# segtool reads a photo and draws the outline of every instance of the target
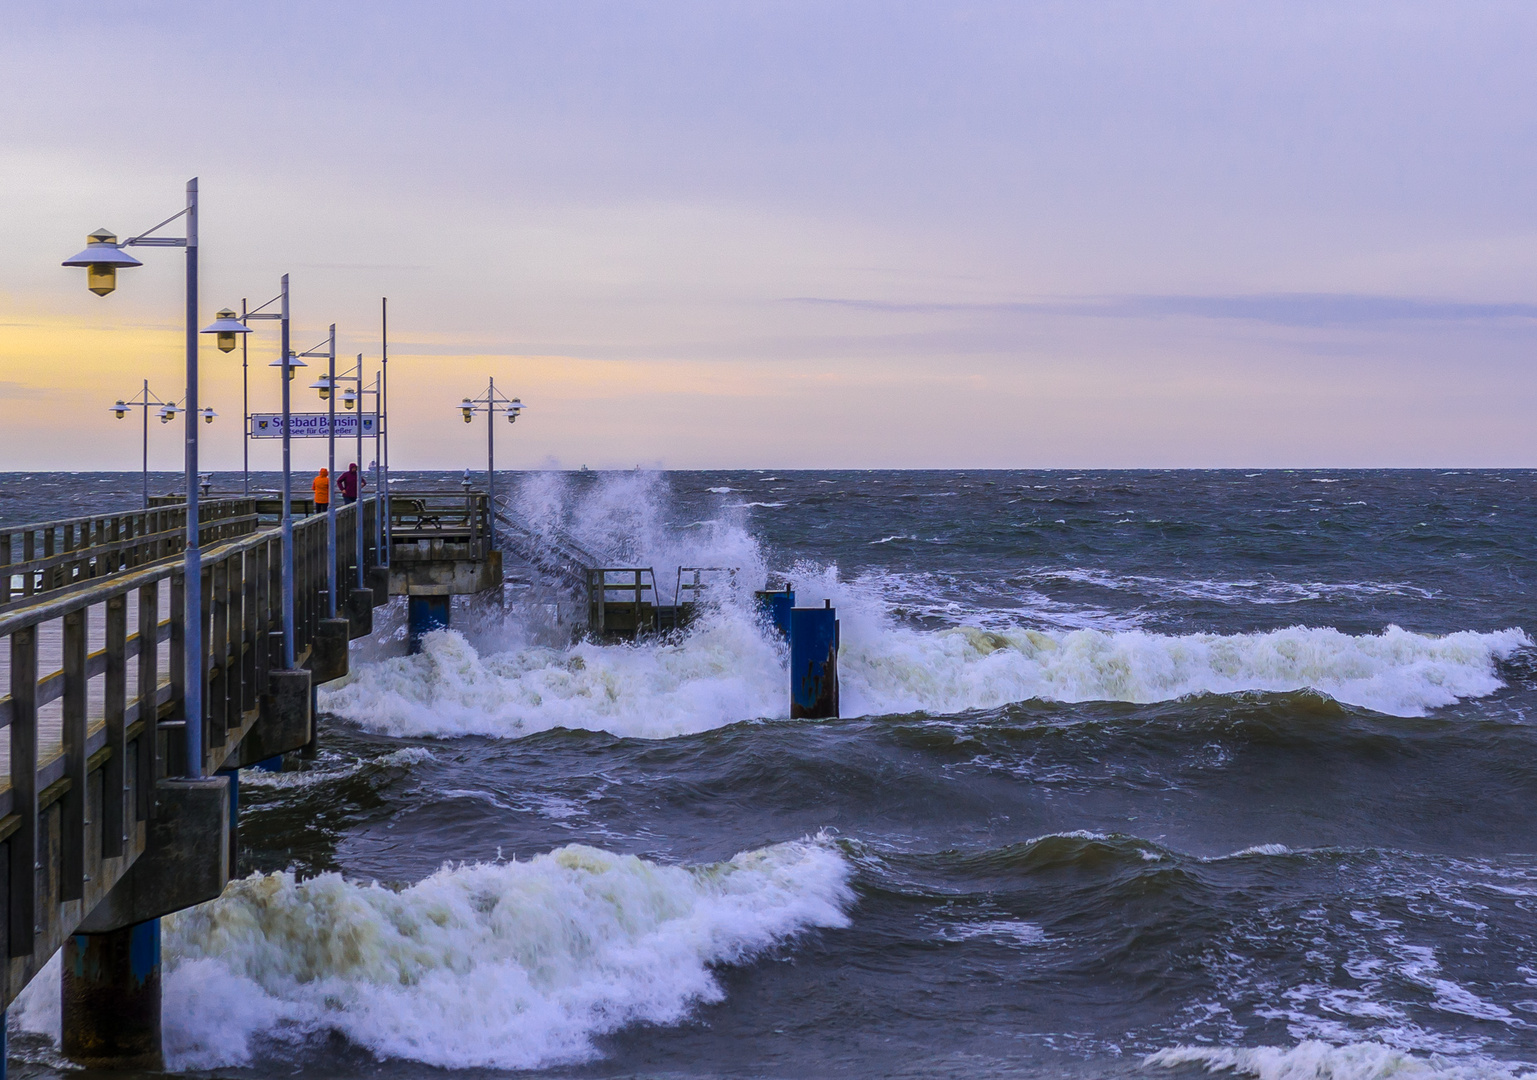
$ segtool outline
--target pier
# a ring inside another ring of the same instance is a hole
[[[309,507],[294,501],[294,614],[291,627],[282,618],[280,499],[212,498],[200,504],[201,606],[194,626],[184,616],[185,505],[159,503],[143,510],[40,523],[0,530],[0,691],[0,871],[6,956],[1,989],[6,1007],[60,948],[66,948],[64,1053],[82,1065],[104,1067],[159,1066],[158,917],[219,896],[233,872],[239,832],[235,808],[239,769],[314,751],[314,688],[349,673],[349,642],[372,631],[373,609],[395,595],[446,606],[450,597],[499,587],[503,577],[486,494],[469,492],[402,492],[364,500],[336,509],[334,539],[326,515],[297,516]],[[184,648],[192,632],[201,635],[205,655],[200,716],[188,716]],[[283,666],[285,634],[292,634],[295,665]],[[189,768],[188,745],[202,748],[201,768]]]
[[[592,550],[557,528],[531,526],[509,500],[464,485],[461,490],[399,491],[334,508],[334,525],[307,500],[292,500],[293,617],[284,620],[282,500],[273,496],[223,497],[208,492],[199,509],[200,607],[191,625],[186,617],[186,505],[169,496],[151,498],[145,509],[0,529],[0,769],[0,932],[5,935],[4,1006],[63,948],[64,1056],[90,1068],[160,1067],[159,917],[219,897],[236,869],[239,769],[280,767],[316,753],[315,690],[350,671],[350,642],[374,631],[374,610],[394,597],[404,598],[411,651],[429,631],[449,624],[453,596],[480,596],[498,604],[522,586],[567,612],[560,625],[599,641],[632,643],[685,630],[714,590],[736,582],[732,567],[678,567],[659,595],[656,569]],[[788,586],[771,614],[791,639],[793,716],[836,716],[837,623],[832,609],[798,610]],[[186,686],[190,635],[199,634],[206,662],[199,694]]]

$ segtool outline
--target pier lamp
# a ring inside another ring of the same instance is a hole
[[[186,410],[172,403],[165,403],[158,411],[159,420],[162,424],[169,423],[179,413]]]
[[[309,366],[291,350],[287,362],[288,380],[292,383],[297,373],[298,369]],[[286,367],[282,359],[271,362],[268,366],[280,368]]]
[[[237,336],[250,333],[251,329],[237,318],[233,310],[226,308],[219,311],[214,322],[200,332],[204,334],[215,334],[217,348],[224,353],[232,352],[236,346]]]
[[[116,235],[105,229],[100,229],[87,236],[87,248],[62,264],[66,266],[84,266],[87,270],[87,288],[97,296],[105,296],[116,289],[116,270],[143,265],[140,261],[120,249]]]
[[[200,414],[207,425],[212,423],[217,414],[211,407],[206,407],[198,412]]]
[[[185,408],[175,412],[199,413],[198,327],[199,293],[199,186],[195,176],[185,185],[185,201],[181,209],[148,230],[119,242],[113,233],[101,229],[89,236],[86,248],[62,264],[87,268],[87,289],[101,297],[115,291],[117,270],[142,264],[122,249],[132,246],[182,248],[185,256]],[[188,415],[184,450],[185,516],[185,542],[182,553],[185,627],[206,627],[202,594],[201,533],[199,525],[198,438],[194,415]],[[192,779],[204,775],[204,726],[207,720],[203,691],[207,670],[203,632],[189,632],[184,644],[183,705],[186,771]],[[181,219],[184,230],[182,237],[158,235],[162,229]],[[176,415],[161,413],[164,423]]]
[[[149,504],[148,459],[148,419],[151,408],[155,407],[157,412],[168,404],[160,399],[150,390],[147,379],[143,381],[141,392],[132,399],[126,400],[120,399],[109,408],[118,419],[123,419],[130,409],[137,408],[141,410],[142,429],[141,438],[143,505],[147,509]],[[168,422],[168,417],[161,422]]]
[[[474,399],[467,397],[462,400],[459,408],[465,423],[471,423],[476,412],[484,412],[487,416],[487,484],[488,504],[493,517],[495,512],[494,425],[495,416],[499,413],[505,413],[509,424],[515,423],[517,417],[525,407],[519,398],[508,398],[495,389],[494,378],[490,378],[485,393]]]
[[[353,388],[349,387],[341,395],[345,409],[350,411],[354,409],[357,398],[357,393]]]
[[[328,376],[323,375],[315,382],[310,384],[310,388],[318,391],[319,398],[323,401],[328,400],[331,394],[332,387]]]

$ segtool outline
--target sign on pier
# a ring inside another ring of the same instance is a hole
[[[372,438],[380,431],[377,413],[337,413],[335,417],[335,435],[338,440],[358,438],[358,423],[362,423],[362,436]],[[290,438],[327,438],[330,433],[328,425],[330,417],[327,412],[315,413],[290,413]],[[252,413],[251,418],[251,438],[282,438],[282,413]]]

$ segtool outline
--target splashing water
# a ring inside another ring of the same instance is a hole
[[[382,1058],[403,1058],[442,1067],[530,1068],[595,1058],[592,1038],[635,1022],[677,1023],[696,1005],[725,998],[712,967],[745,961],[809,928],[848,926],[850,867],[825,836],[742,853],[727,862],[694,867],[668,866],[575,844],[525,861],[449,867],[402,891],[351,882],[332,872],[301,882],[288,873],[258,874],[230,884],[222,898],[164,919],[165,1044],[168,1067],[181,1070],[236,1066],[251,1062],[261,1038],[297,1044],[333,1031]],[[59,1037],[58,959],[28,986],[13,1012],[21,1029]]]
[[[914,712],[948,714],[1030,700],[1160,702],[1195,694],[1314,689],[1342,702],[1397,716],[1417,716],[1460,699],[1490,695],[1502,686],[1494,665],[1531,641],[1521,630],[1429,636],[1390,627],[1381,634],[1353,636],[1331,629],[1298,627],[1256,634],[1167,636],[1139,631],[995,632],[966,627],[930,632],[863,624],[856,618],[844,634],[839,666],[845,717]],[[712,614],[679,642],[631,647],[582,643],[566,650],[531,647],[484,655],[451,629],[427,636],[422,654],[362,666],[344,685],[320,692],[320,707],[377,733],[398,736],[522,736],[559,727],[605,731],[622,737],[667,738],[756,719],[782,719],[788,715],[785,650],[747,614],[730,608]]]
[[[1267,1047],[1245,1048],[1177,1047],[1150,1054],[1143,1063],[1148,1066],[1172,1068],[1189,1064],[1204,1065],[1209,1072],[1229,1071],[1266,1080],[1388,1080],[1391,1076],[1410,1080],[1515,1080],[1532,1076],[1528,1068],[1497,1062],[1454,1062],[1438,1056],[1423,1059],[1379,1043],[1355,1043],[1337,1046],[1309,1039],[1292,1048]]]

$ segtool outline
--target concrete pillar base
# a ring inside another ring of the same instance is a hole
[[[161,959],[159,918],[101,934],[75,934],[65,941],[62,968],[62,1053],[71,1061],[86,1068],[122,1070],[163,1070],[161,1026]]]

